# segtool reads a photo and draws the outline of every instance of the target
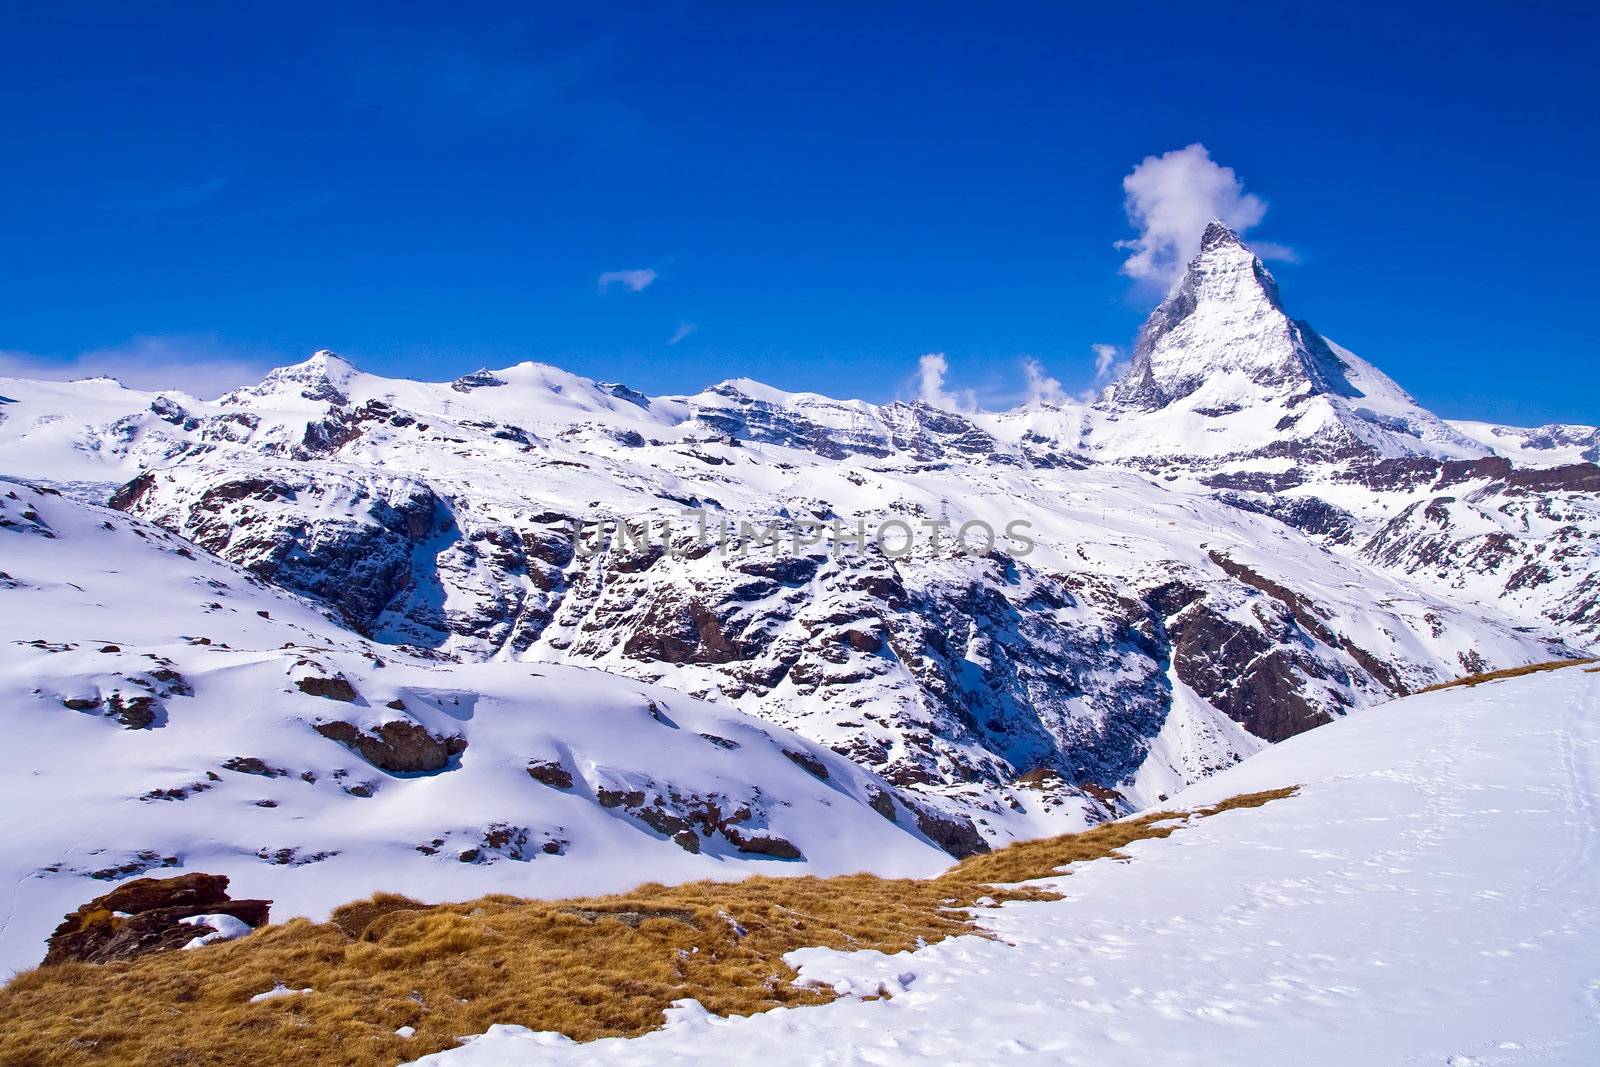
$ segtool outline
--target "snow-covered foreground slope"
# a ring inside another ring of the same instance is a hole
[[[950,861],[920,828],[940,829],[879,778],[781,728],[659,687],[589,669],[557,665],[434,662],[360,638],[329,622],[318,608],[135,518],[0,480],[0,726],[8,752],[0,793],[6,828],[0,858],[0,973],[39,962],[46,936],[66,912],[129,876],[203,871],[229,875],[236,893],[275,901],[273,918],[314,915],[382,888],[442,901],[498,892],[547,897],[621,890],[641,883],[788,873],[932,873]]]
[[[506,1027],[423,1061],[448,1067],[549,1063],[1021,1063],[1589,1064],[1600,1040],[1600,672],[1579,666],[1527,677],[1421,695],[1357,713],[1289,740],[1185,792],[1174,804],[1199,805],[1249,791],[1299,784],[1294,797],[1205,819],[1167,839],[1135,844],[1132,863],[1096,862],[1051,883],[1066,894],[1059,902],[1010,904],[983,917],[1000,940],[962,937],[898,957],[808,949],[791,955],[803,977],[856,993],[891,990],[890,1000],[843,999],[824,1007],[781,1010],[740,1020],[711,1018],[683,1003],[666,1029],[640,1038],[583,1044]]]

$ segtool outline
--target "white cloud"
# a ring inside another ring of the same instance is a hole
[[[1120,351],[1116,345],[1098,343],[1091,346],[1095,359],[1096,382],[1102,382],[1109,378],[1117,363]]]
[[[1093,403],[1108,383],[1121,376],[1127,365],[1120,347],[1110,344],[1096,343],[1091,346],[1095,363],[1095,375],[1093,385],[1078,394],[1078,399],[1085,403]]]
[[[1234,170],[1213,161],[1204,145],[1197,143],[1156,156],[1148,156],[1124,178],[1125,208],[1130,222],[1141,231],[1136,238],[1118,242],[1117,246],[1133,252],[1123,264],[1123,273],[1135,279],[1168,284],[1180,277],[1189,259],[1198,251],[1201,235],[1211,219],[1219,219],[1239,234],[1262,221],[1267,209],[1266,201],[1246,191]],[[1293,255],[1292,250],[1276,245],[1255,245],[1256,253],[1281,259]]]
[[[653,283],[658,278],[655,269],[643,268],[603,272],[598,279],[598,289],[603,292],[619,285],[633,292],[641,291]]]
[[[674,345],[682,341],[697,331],[698,327],[695,323],[684,322],[679,324],[675,331],[667,341],[666,345]]]
[[[273,366],[291,361],[269,350],[236,347],[208,337],[172,336],[139,336],[124,345],[86,351],[64,358],[17,351],[0,351],[0,376],[65,381],[97,376],[112,376],[130,388],[153,391],[178,390],[203,398],[213,398],[233,388],[257,381]]]
[[[975,392],[968,389],[952,393],[945,390],[945,378],[948,372],[948,361],[943,353],[930,353],[922,356],[919,361],[918,380],[918,396],[923,402],[932,406],[949,410],[969,411],[977,408]]]
[[[1066,396],[1060,381],[1053,377],[1047,376],[1042,366],[1036,359],[1030,357],[1022,359],[1022,366],[1026,380],[1027,394],[1025,404],[1030,407],[1036,407],[1047,404],[1058,405],[1065,402]]]

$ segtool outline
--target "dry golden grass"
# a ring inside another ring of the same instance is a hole
[[[1180,813],[1160,812],[1052,839],[1020,843],[964,861],[936,879],[882,879],[874,876],[755,878],[733,883],[703,882],[674,887],[651,884],[617,896],[548,901],[492,896],[460,904],[426,905],[390,893],[342,906],[326,924],[296,920],[262,929],[239,941],[118,964],[48,967],[18,974],[0,993],[0,1061],[7,1065],[116,1063],[137,1067],[178,1064],[297,1063],[393,1064],[455,1045],[458,1036],[483,1032],[494,1023],[516,1023],[582,1040],[643,1033],[659,1026],[671,1001],[695,996],[713,1013],[740,1015],[833,999],[831,991],[797,987],[781,955],[805,946],[900,951],[955,935],[979,932],[962,909],[986,895],[998,902],[1054,897],[1037,886],[1009,884],[1050,876],[1067,863],[1120,857],[1123,845],[1173,834]],[[1289,788],[1241,796],[1191,814],[1201,819],[1233,808],[1256,807],[1294,792]],[[249,998],[279,983],[315,992],[251,1004]],[[417,1029],[411,1040],[393,1034],[406,1024]]]
[[[1599,662],[1597,658],[1580,658],[1575,659],[1551,661],[1465,676],[1455,680],[1426,687],[1416,692],[1421,693],[1433,692],[1461,686],[1470,687],[1486,682],[1522,676],[1534,673]]]

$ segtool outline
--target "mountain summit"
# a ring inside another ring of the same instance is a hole
[[[1343,459],[1365,454],[1470,458],[1487,452],[1424,409],[1386,374],[1333,343],[1285,310],[1276,279],[1238,235],[1219,220],[1211,221],[1186,272],[1142,326],[1128,369],[1100,401],[1099,408],[1142,427],[1130,441],[1115,427],[1105,437],[1115,451],[1200,456],[1240,456],[1300,446],[1301,458]],[[1137,416],[1155,416],[1159,424],[1140,422]]]
[[[1110,391],[1113,405],[1148,410],[1160,408],[1195,394],[1218,376],[1237,376],[1278,395],[1307,389],[1351,395],[1352,390],[1326,343],[1306,326],[1291,319],[1282,306],[1277,283],[1262,261],[1222,222],[1214,219],[1205,229],[1199,253],[1191,260],[1185,274],[1142,327],[1127,374]]]

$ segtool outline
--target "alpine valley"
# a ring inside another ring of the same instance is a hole
[[[653,397],[530,362],[434,384],[372,376],[327,351],[214,400],[126,389],[114,380],[0,380],[0,718],[12,756],[0,800],[14,816],[0,871],[0,965],[33,965],[62,914],[132,877],[190,871],[226,874],[242,895],[273,900],[274,917],[313,916],[378,889],[449,901],[495,892],[548,897],[753,873],[933,874],[957,857],[1130,814],[1311,727],[1465,674],[1591,654],[1600,643],[1600,429],[1565,424],[1526,429],[1438,419],[1375,367],[1291,316],[1263,262],[1218,222],[1185,274],[1144,325],[1124,373],[1092,403],[1046,403],[995,412],[841,400],[733,379],[690,396]],[[936,535],[910,553],[848,532],[890,520]],[[1022,520],[1031,543],[958,544],[949,534],[978,519],[996,531]],[[650,523],[655,536],[597,536],[606,517]],[[711,546],[695,538],[689,512],[734,532]],[[817,536],[761,538],[772,525]]]

